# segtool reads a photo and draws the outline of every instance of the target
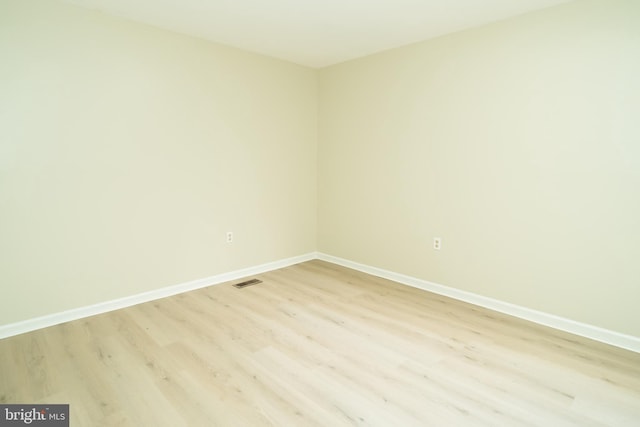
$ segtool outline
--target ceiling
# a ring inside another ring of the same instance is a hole
[[[396,47],[500,20],[531,11],[565,3],[571,0],[64,0],[71,3],[129,19],[315,68],[319,68]]]

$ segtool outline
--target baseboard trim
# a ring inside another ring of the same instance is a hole
[[[318,258],[316,253],[308,253],[308,254],[280,260],[221,274],[137,294],[130,296],[56,313],[6,325],[0,326],[0,339],[9,337],[63,323],[132,306],[185,292],[223,283],[266,272],[271,271]]]
[[[640,337],[628,335],[554,315],[468,292],[409,276],[322,253],[313,252],[303,255],[267,263],[167,287],[109,301],[0,326],[0,339],[119,309],[206,287],[211,286],[286,267],[303,262],[318,259],[417,288],[466,302],[556,329],[636,352],[640,354]]]
[[[535,310],[461,290],[405,275],[359,263],[322,253],[317,253],[318,259],[407,285],[466,302],[556,329],[636,352],[640,354],[640,337],[631,336],[558,316]]]

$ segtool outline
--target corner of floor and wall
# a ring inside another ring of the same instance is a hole
[[[351,267],[640,352],[640,219],[640,128],[635,124],[640,98],[640,3],[632,0],[579,0],[495,23],[316,70],[116,18],[55,0],[3,0],[0,4],[0,220],[0,337],[317,258]],[[433,249],[433,238],[440,238],[440,249]]]

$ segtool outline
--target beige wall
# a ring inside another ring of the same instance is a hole
[[[232,49],[47,0],[0,0],[0,315],[0,325],[70,309],[306,253],[316,250],[316,196],[317,76],[314,70]],[[236,232],[232,246],[224,242],[227,229]]]
[[[0,325],[83,306],[316,250],[640,337],[640,189],[640,24],[640,1],[581,1],[316,71],[46,0],[0,0]],[[443,250],[434,253],[430,243],[435,235],[443,238]],[[224,244],[225,231],[234,230],[237,242]]]
[[[640,1],[603,0],[574,2],[491,25],[394,50],[324,69],[320,76],[319,195],[319,251],[635,336],[640,336],[640,20]],[[442,250],[436,253],[431,247],[434,235],[442,238]]]

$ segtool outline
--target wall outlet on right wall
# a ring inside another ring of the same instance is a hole
[[[433,249],[436,250],[440,250],[441,248],[441,238],[439,237],[434,237],[433,240]]]

